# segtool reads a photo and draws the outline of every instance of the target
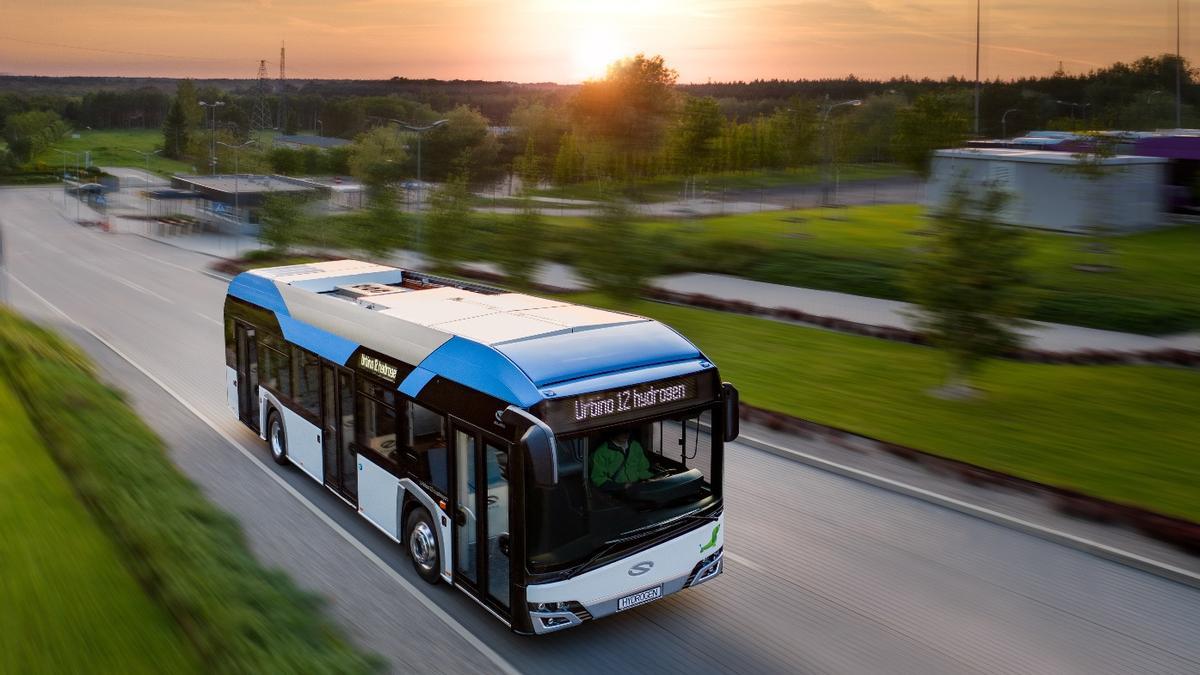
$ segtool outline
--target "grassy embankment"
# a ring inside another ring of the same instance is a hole
[[[124,671],[250,673],[369,672],[377,663],[350,646],[322,613],[318,599],[299,590],[283,573],[263,568],[252,556],[236,522],[213,506],[170,462],[161,443],[116,394],[96,380],[86,359],[59,338],[5,312],[0,312],[0,380],[17,396],[22,411],[0,390],[3,417],[0,452],[6,489],[1,512],[5,526],[4,587],[11,589],[0,617],[0,635],[16,641],[2,649],[6,673],[45,667],[45,672]]]
[[[8,385],[0,382],[0,488],[5,496],[0,502],[0,530],[4,544],[2,581],[4,610],[0,612],[0,673],[143,672],[200,673],[199,656],[169,614],[146,593],[125,565],[120,552],[83,505],[41,441],[20,402]]]
[[[1200,454],[1195,451],[1200,432],[1200,372],[1153,366],[1059,366],[992,360],[977,381],[987,396],[971,401],[947,401],[927,394],[940,385],[946,371],[944,355],[933,349],[791,325],[769,320],[648,302],[618,303],[593,293],[573,298],[586,303],[634,312],[667,322],[692,340],[721,367],[723,377],[739,386],[743,402],[1025,478],[1200,522]]]
[[[923,209],[916,205],[886,205],[829,210],[813,209],[785,212],[769,212],[679,221],[655,221],[644,224],[667,238],[660,248],[666,272],[701,271],[735,275],[770,282],[893,299],[905,299],[902,272],[922,243]],[[1114,254],[1103,261],[1118,268],[1106,274],[1074,270],[1074,264],[1096,260],[1080,250],[1085,241],[1082,237],[1032,230],[1026,231],[1029,250],[1027,266],[1032,278],[1030,318],[1048,321],[1147,334],[1160,334],[1200,329],[1200,225],[1190,225],[1109,238]],[[581,218],[546,217],[558,230],[552,234],[554,259],[568,259],[587,251],[573,237],[585,221]]]

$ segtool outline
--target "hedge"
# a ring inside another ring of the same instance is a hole
[[[180,474],[168,458],[162,443],[112,390],[99,383],[87,358],[55,335],[0,310],[0,372],[20,398],[42,439],[88,508],[116,542],[135,576],[179,624],[200,654],[206,671],[221,673],[367,673],[382,669],[380,660],[351,646],[323,613],[318,597],[301,590],[280,571],[266,569],[252,556],[237,522],[208,502],[197,487]]]

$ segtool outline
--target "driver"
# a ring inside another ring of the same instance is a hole
[[[598,487],[609,487],[626,486],[633,482],[651,478],[650,463],[641,444],[635,439],[631,439],[629,430],[620,430],[600,445],[593,453],[590,477],[593,484]]]

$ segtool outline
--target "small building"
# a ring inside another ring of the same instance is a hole
[[[1086,232],[1091,225],[1100,224],[1115,232],[1126,232],[1156,227],[1162,223],[1166,204],[1166,160],[1158,157],[1119,155],[1101,160],[1108,173],[1101,178],[1087,178],[1072,169],[1079,161],[1072,154],[1064,152],[994,148],[942,149],[934,153],[925,199],[927,205],[937,207],[945,205],[955,189],[961,187],[977,197],[989,189],[1000,189],[1011,196],[997,217],[1003,223],[1066,232]]]
[[[312,135],[280,135],[273,138],[273,146],[296,150],[315,149],[323,151],[350,145],[351,141],[341,138]]]
[[[323,197],[328,196],[328,188],[321,184],[306,180],[276,175],[232,174],[172,176],[172,186],[175,190],[174,198],[179,199],[178,193],[183,192],[191,195],[193,203],[193,214],[202,220],[211,222],[248,223],[258,223],[258,212],[267,197],[273,194],[288,194],[296,196]]]

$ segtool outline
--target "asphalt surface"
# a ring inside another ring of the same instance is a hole
[[[255,553],[329,600],[329,612],[357,642],[387,658],[397,672],[584,672],[1193,673],[1200,672],[1200,591],[1023,534],[733,443],[727,452],[727,571],[717,582],[544,639],[514,636],[457,590],[423,586],[400,549],[297,470],[273,466],[262,443],[226,409],[220,317],[225,284],[200,272],[212,259],[130,235],[110,235],[74,225],[60,215],[61,194],[50,189],[0,189],[0,213],[8,271],[3,289],[18,310],[66,331],[99,360],[107,377],[128,393],[139,411],[169,444],[175,462],[218,504],[241,520]],[[79,327],[92,331],[124,356],[119,356]]]

